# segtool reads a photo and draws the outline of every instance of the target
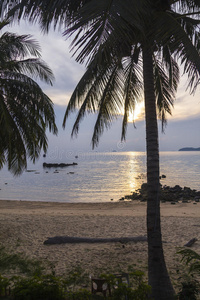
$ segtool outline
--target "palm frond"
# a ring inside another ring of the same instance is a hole
[[[132,0],[133,1],[127,0],[123,1],[103,0],[96,2],[95,0],[91,0],[80,8],[80,9],[74,17],[68,27],[64,32],[65,37],[74,36],[72,43],[72,47],[73,55],[76,55],[76,60],[82,63],[87,57],[88,61],[92,60],[103,44],[104,50],[107,49],[107,53],[111,53],[108,48],[105,47],[106,44],[110,46],[112,45],[112,49],[117,50],[117,47],[127,45],[134,41],[138,31],[142,32],[141,19],[141,13],[138,7],[142,6],[143,0],[138,5],[138,1]],[[135,9],[131,10],[126,8],[132,5]],[[107,43],[108,39],[110,43]]]
[[[189,265],[189,271],[190,273],[194,273],[195,272],[200,274],[200,255],[198,253],[191,249],[182,249],[177,252],[177,253],[182,255],[182,261],[183,261],[187,264],[185,265]]]
[[[16,175],[20,174],[26,167],[27,166],[26,157],[26,151],[22,137],[10,113],[8,108],[5,104],[3,97],[0,97],[0,114],[1,134],[1,138],[0,151],[3,155],[3,162],[0,158],[1,162],[1,168],[5,162],[8,162],[8,169]]]
[[[80,80],[75,89],[70,99],[64,116],[63,123],[63,128],[65,128],[67,117],[68,119],[69,114],[79,108],[81,108],[80,107],[84,101],[84,98],[94,81],[96,76],[96,72],[95,71],[91,65],[86,69],[86,71]]]
[[[13,70],[14,71],[26,74],[30,76],[32,76],[32,78],[39,79],[42,81],[46,82],[48,84],[52,85],[54,80],[54,76],[52,71],[46,63],[40,59],[35,58],[31,58],[31,59],[22,60],[18,61],[11,61],[7,64],[11,64],[11,66]]]
[[[30,117],[37,119],[37,114],[39,118],[43,118],[45,121],[45,127],[48,126],[50,131],[52,131],[55,135],[57,132],[57,128],[55,124],[55,119],[53,107],[53,104],[49,97],[45,94],[43,92],[39,85],[33,80],[29,77],[25,75],[14,72],[7,71],[0,75],[0,89],[1,93],[5,98],[8,106],[11,111],[16,107],[20,112],[20,106],[22,112],[24,108],[30,113]]]
[[[162,58],[163,68],[165,68],[168,74],[169,79],[169,83],[170,87],[174,90],[175,93],[177,91],[178,85],[180,78],[180,73],[178,64],[173,57],[168,46],[169,45],[165,45],[162,50],[163,60]]]
[[[192,94],[195,90],[199,81],[200,71],[200,57],[198,48],[194,45],[192,40],[189,37],[186,31],[182,28],[180,20],[177,18],[177,14],[167,13],[160,13],[158,18],[154,21],[157,22],[156,27],[161,29],[156,33],[156,39],[163,45],[168,45],[172,55],[179,61],[183,64],[184,68],[184,73],[187,73],[188,77],[188,87]],[[196,37],[196,43],[199,42]]]
[[[91,82],[87,92],[85,95],[84,100],[80,108],[75,122],[73,126],[72,132],[72,136],[78,134],[80,121],[82,120],[85,115],[85,113],[96,112],[102,93],[102,86],[106,85],[105,84],[104,81],[106,81],[107,72],[108,72],[107,68],[100,68],[102,69],[97,72],[96,71],[96,75],[93,81]],[[89,67],[91,73],[95,74],[94,70],[91,70]]]
[[[41,57],[41,49],[37,41],[33,39],[31,35],[17,35],[14,33],[4,32],[6,33],[3,33],[0,40],[1,52],[7,54],[9,57],[14,58],[19,57],[17,58],[22,59],[31,55],[32,56],[37,57]]]
[[[155,93],[157,101],[157,105],[159,117],[161,119],[162,123],[162,130],[164,130],[164,126],[166,123],[166,113],[172,114],[171,113],[171,107],[173,107],[173,103],[174,101],[177,84],[176,80],[170,82],[169,77],[166,72],[163,68],[163,65],[159,61],[154,55],[154,68],[155,88]],[[174,73],[170,77],[177,78],[176,70],[172,69],[170,73]]]
[[[123,103],[123,76],[121,73],[121,66],[117,65],[113,67],[111,73],[107,76],[107,80],[104,84],[102,91],[103,91],[100,101],[98,109],[98,114],[96,122],[94,128],[92,139],[92,144],[93,148],[98,145],[100,136],[101,136],[105,128],[108,129],[110,126],[114,118],[115,118],[120,114],[123,107],[122,105]]]
[[[129,113],[133,113],[135,109],[135,106],[139,100],[141,96],[141,93],[143,89],[142,79],[140,66],[143,64],[141,63],[138,64],[139,58],[139,53],[137,48],[133,51],[131,56],[127,58],[125,58],[123,63],[124,67],[124,76],[125,80],[124,85],[124,113],[122,127],[122,131],[121,140],[125,140]]]

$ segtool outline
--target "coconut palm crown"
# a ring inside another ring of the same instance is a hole
[[[57,128],[55,124],[55,119],[52,102],[46,94],[45,95],[37,82],[31,78],[42,80],[48,84],[52,84],[53,76],[52,72],[45,62],[40,59],[40,48],[37,42],[29,35],[18,35],[13,33],[3,32],[0,38],[0,129],[0,168],[7,164],[10,171],[16,175],[21,174],[26,167],[28,158],[34,162],[39,156],[41,150],[47,151],[47,139],[46,132],[47,128],[55,134],[57,133]],[[1,31],[10,21],[2,21],[0,24]]]

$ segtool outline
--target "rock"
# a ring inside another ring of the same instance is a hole
[[[200,191],[192,190],[191,188],[187,187],[182,188],[181,186],[177,185],[173,187],[172,187],[165,185],[160,185],[160,201],[176,202],[181,201],[185,203],[191,202],[192,200],[196,202],[200,202]],[[147,200],[147,187],[148,189],[147,183],[142,183],[141,188],[132,193],[132,195],[125,196],[126,199],[145,201]]]
[[[125,197],[122,197],[118,200],[120,201],[124,201],[125,199]]]
[[[49,168],[53,167],[54,168],[59,168],[57,167],[61,168],[65,167],[78,165],[78,164],[73,162],[72,164],[60,163],[61,164],[57,163],[45,163],[44,161],[43,166],[45,168]]]

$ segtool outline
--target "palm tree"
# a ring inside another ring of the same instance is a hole
[[[147,177],[148,189],[147,212],[148,256],[148,262],[149,282],[152,287],[152,297],[157,300],[168,299],[174,299],[174,293],[166,267],[163,253],[160,216],[159,187],[159,152],[158,139],[157,116],[161,118],[164,127],[166,120],[166,113],[171,113],[179,78],[179,70],[178,63],[183,64],[184,72],[188,74],[188,86],[193,93],[198,86],[200,69],[199,44],[199,13],[200,1],[146,0],[139,1],[133,0],[125,0],[121,1],[115,0],[63,0],[51,1],[39,0],[35,1],[27,0],[21,0],[17,12],[18,18],[25,17],[32,21],[39,21],[43,29],[48,31],[49,27],[52,21],[55,27],[60,24],[66,26],[65,35],[69,36],[73,35],[72,49],[77,61],[81,63],[86,61],[87,69],[77,86],[68,104],[63,123],[64,127],[68,116],[73,110],[80,109],[71,134],[78,134],[80,122],[87,112],[97,112],[97,118],[92,139],[93,146],[97,145],[104,128],[110,126],[114,118],[118,116],[123,108],[124,112],[122,127],[122,139],[125,138],[128,117],[128,113],[133,110],[144,89],[147,154]]]
[[[37,78],[51,85],[53,78],[53,74],[47,65],[40,58],[40,48],[37,42],[32,39],[30,35],[17,35],[12,33],[4,32],[0,38],[0,129],[0,169],[7,163],[10,171],[16,175],[21,174],[27,165],[27,157],[34,161],[38,158],[42,148],[46,153],[47,147],[47,138],[45,133],[47,128],[55,134],[57,131],[52,102],[43,92],[39,86],[30,76]],[[2,21],[0,24],[1,31],[10,21]],[[26,58],[31,55],[33,58]]]

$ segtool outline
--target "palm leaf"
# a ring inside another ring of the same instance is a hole
[[[138,64],[139,58],[139,52],[137,48],[133,51],[131,56],[125,59],[124,59],[123,63],[124,67],[124,76],[125,80],[124,85],[124,114],[122,126],[122,131],[121,140],[125,140],[129,113],[133,113],[135,109],[135,106],[139,100],[141,96],[141,93],[143,89],[141,71],[140,67],[141,63]]]
[[[200,255],[196,252],[194,250],[188,249],[182,249],[178,251],[179,252],[177,253],[182,255],[182,261],[183,261],[187,264],[185,265],[190,265],[189,267],[189,271],[190,273],[194,273],[195,272],[200,274]]]
[[[119,65],[117,65],[112,68],[110,73],[105,81],[103,88],[103,92],[100,100],[97,119],[95,124],[92,139],[92,144],[93,148],[98,145],[99,141],[99,137],[100,137],[104,130],[104,128],[109,128],[112,122],[113,118],[116,118],[120,113],[122,108],[123,100],[123,80],[121,72],[121,69]]]

